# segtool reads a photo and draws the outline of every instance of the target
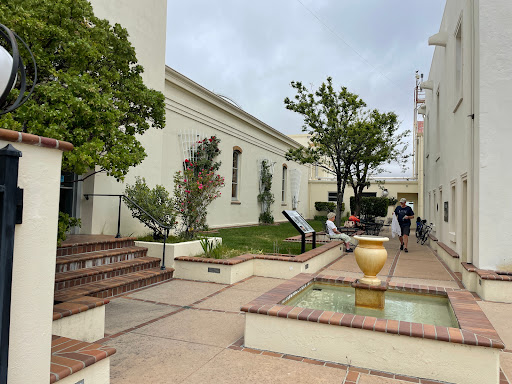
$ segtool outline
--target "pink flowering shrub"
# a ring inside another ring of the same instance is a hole
[[[217,198],[221,196],[220,190],[224,185],[224,178],[214,172],[220,167],[220,162],[213,162],[213,158],[220,153],[218,146],[219,140],[214,136],[198,142],[198,147],[196,148],[198,160],[194,163],[187,159],[185,160],[183,172],[179,171],[174,174],[174,208],[177,216],[182,226],[182,235],[187,238],[193,238],[198,230],[205,230],[207,227],[206,219],[208,206]]]

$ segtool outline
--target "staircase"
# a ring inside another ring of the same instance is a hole
[[[55,304],[72,300],[84,296],[91,296],[101,298],[105,298],[121,294],[156,283],[171,279],[175,269],[160,270],[160,258],[147,257],[147,248],[135,246],[135,238],[117,238],[113,236],[97,235],[71,235],[57,250],[54,302]]]

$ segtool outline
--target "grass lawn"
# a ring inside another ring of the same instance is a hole
[[[265,225],[246,227],[219,229],[219,235],[213,235],[222,237],[223,246],[233,251],[228,252],[233,255],[247,253],[276,253],[297,255],[301,253],[301,243],[290,243],[282,241],[286,238],[300,234],[290,223],[283,223],[278,225]],[[309,223],[316,231],[324,231],[324,221],[310,220]],[[312,244],[306,244],[306,251],[312,248]]]

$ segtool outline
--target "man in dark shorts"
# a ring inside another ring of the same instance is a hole
[[[411,207],[407,206],[406,203],[407,200],[404,198],[400,198],[400,205],[396,207],[394,212],[397,218],[401,231],[401,235],[399,238],[401,243],[400,250],[405,250],[403,251],[408,252],[408,238],[410,233],[411,219],[414,218],[414,213]]]

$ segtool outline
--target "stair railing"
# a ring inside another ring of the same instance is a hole
[[[163,247],[162,261],[161,270],[166,270],[165,263],[166,242],[170,232],[171,226],[165,225],[155,218],[129,197],[123,194],[84,194],[84,198],[88,201],[90,196],[115,197],[119,198],[118,218],[117,229],[117,233],[115,238],[121,238],[120,230],[121,206],[123,198],[127,200],[134,205],[152,219],[154,223],[155,223],[165,230],[164,240]]]

